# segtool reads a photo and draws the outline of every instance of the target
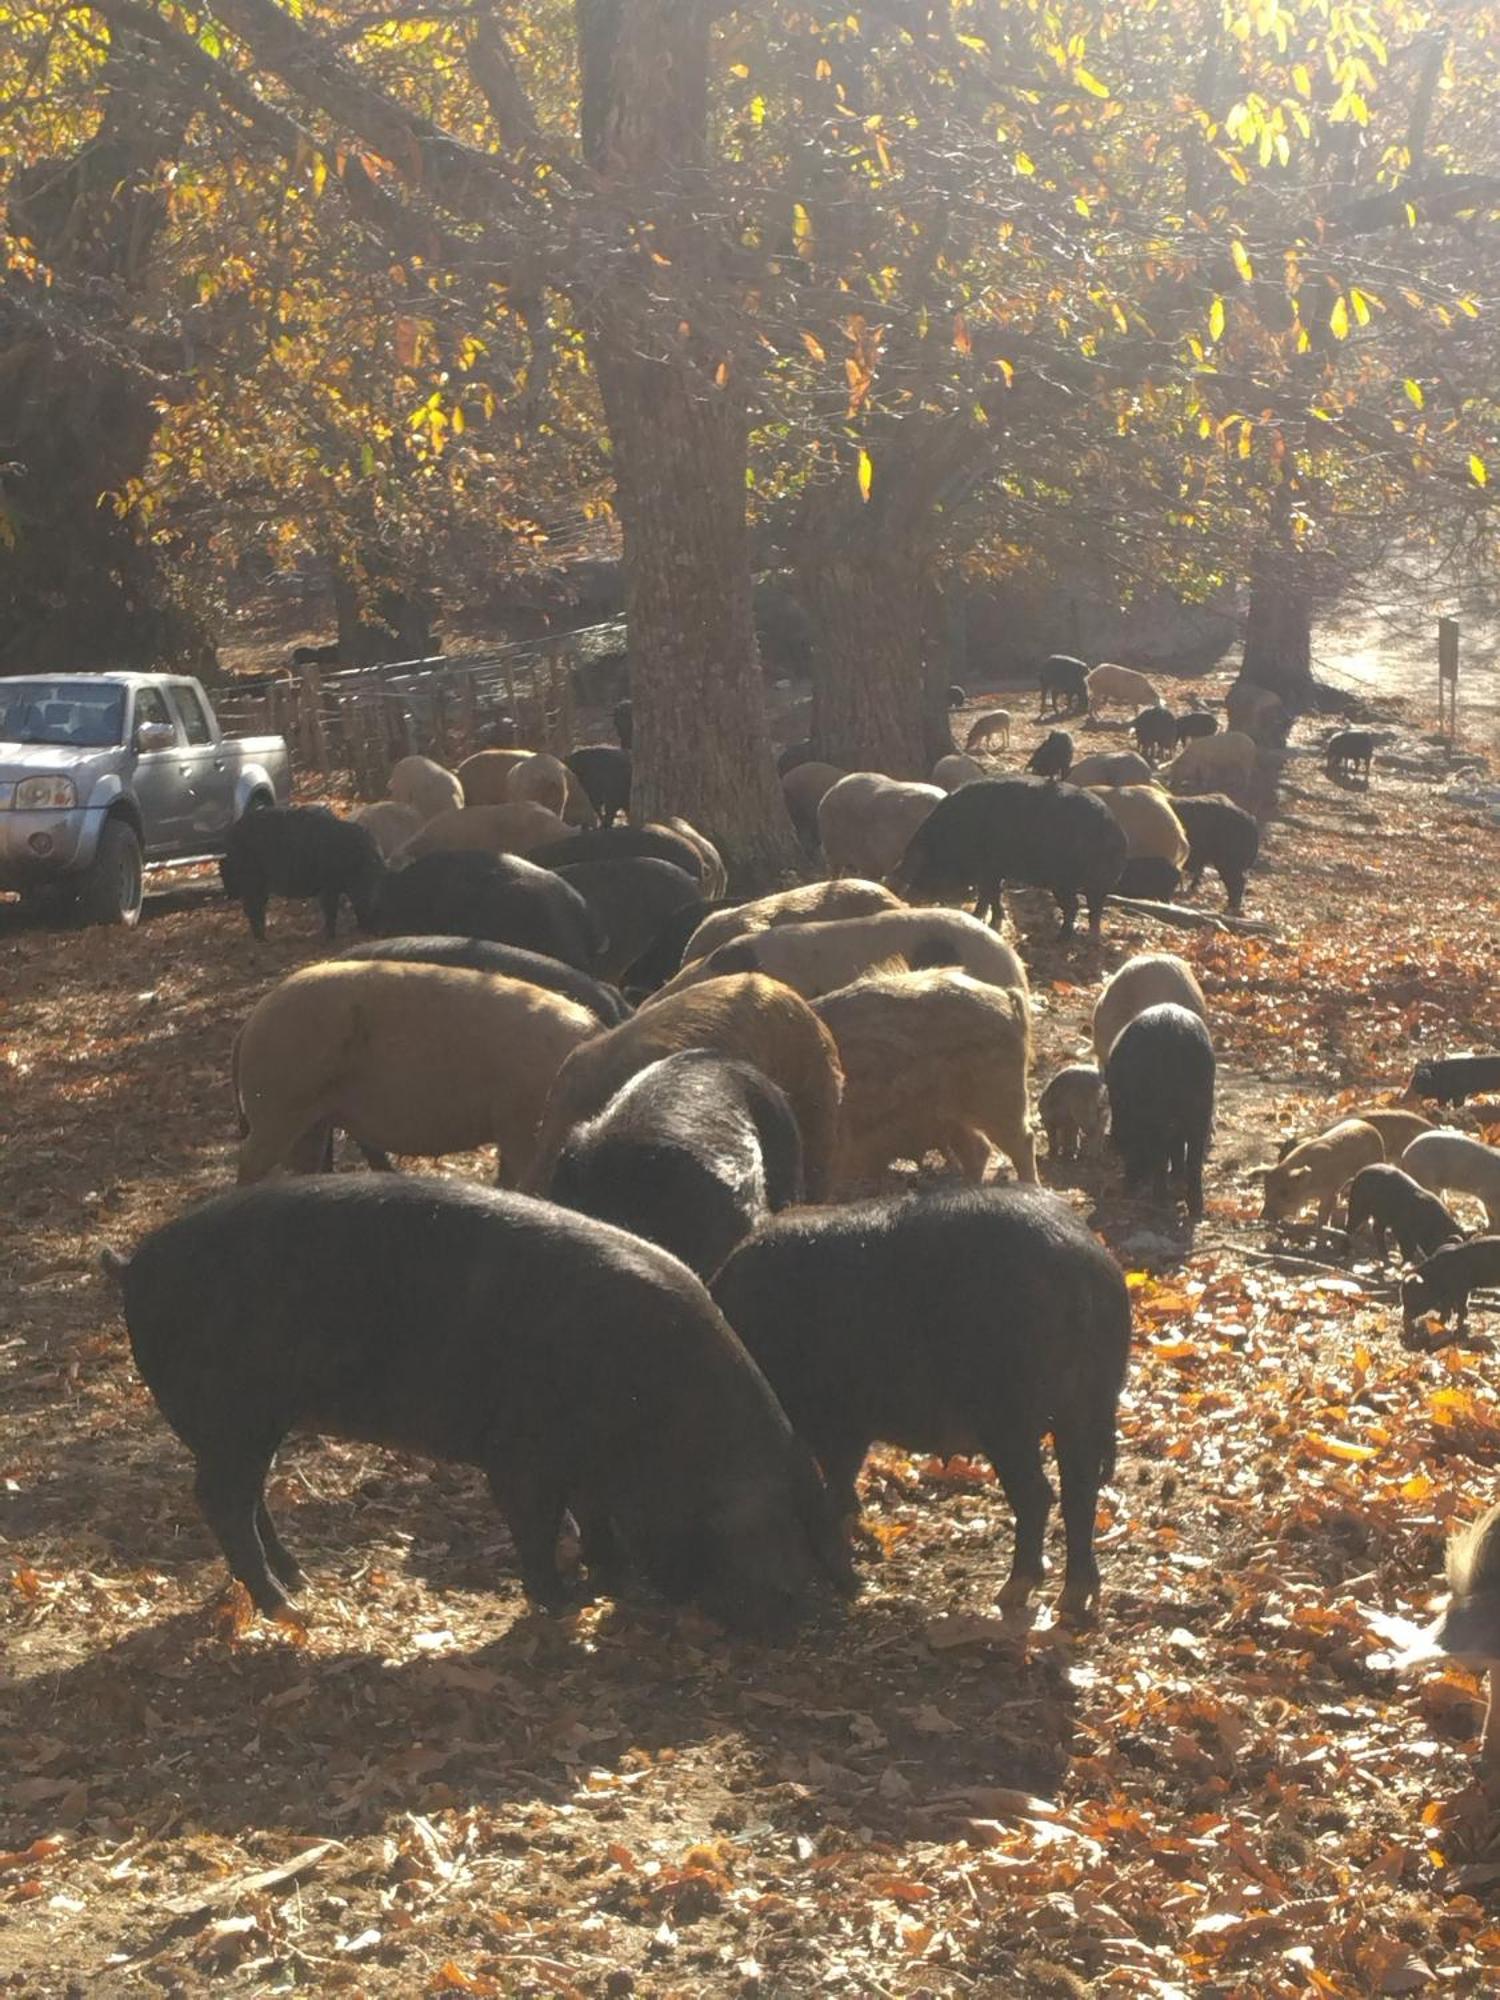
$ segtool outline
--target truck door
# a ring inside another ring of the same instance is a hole
[[[190,822],[191,797],[181,769],[184,761],[180,729],[159,688],[145,686],[136,688],[130,742],[136,745],[141,725],[159,725],[172,731],[172,743],[165,749],[137,750],[132,786],[142,813],[145,855],[149,860],[184,851],[191,839]]]
[[[168,691],[188,746],[180,759],[186,782],[192,787],[183,852],[213,852],[222,847],[233,819],[234,773],[197,690],[186,682],[172,682]]]

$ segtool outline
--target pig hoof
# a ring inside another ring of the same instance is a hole
[[[1098,1621],[1096,1594],[1090,1586],[1072,1587],[1066,1586],[1057,1598],[1057,1621],[1081,1629],[1094,1627]]]
[[[1039,1587],[1041,1579],[1032,1577],[1012,1575],[998,1594],[997,1602],[1002,1611],[1023,1610],[1027,1607],[1031,1594]]]

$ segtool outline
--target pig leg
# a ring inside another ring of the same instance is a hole
[[[281,1539],[262,1497],[256,1505],[256,1525],[269,1567],[276,1579],[289,1591],[299,1591],[304,1581],[302,1570]]]
[[[257,1525],[264,1481],[272,1455],[241,1452],[240,1456],[199,1459],[194,1492],[207,1523],[217,1539],[234,1576],[244,1585],[257,1609],[272,1618],[286,1608],[286,1594],[269,1569]]]
[[[991,1148],[987,1137],[970,1127],[955,1124],[943,1135],[942,1148],[950,1164],[971,1184],[977,1186],[982,1184],[989,1161]]]
[[[1072,890],[1053,890],[1054,898],[1062,914],[1062,921],[1058,936],[1069,937],[1073,935],[1078,907],[1078,898]],[[1096,931],[1098,927],[1097,921],[1091,914],[1091,928]]]
[[[1065,1580],[1057,1603],[1060,1615],[1075,1618],[1088,1614],[1097,1601],[1101,1580],[1093,1546],[1101,1468],[1100,1454],[1093,1439],[1064,1424],[1058,1430],[1054,1440],[1058,1463],[1062,1513],[1066,1540]]]
[[[1201,1143],[1195,1139],[1187,1142],[1184,1168],[1187,1206],[1190,1217],[1200,1218],[1204,1211],[1203,1180],[1203,1149]]]
[[[1045,1575],[1044,1542],[1047,1521],[1054,1495],[1042,1467],[1039,1438],[1034,1432],[1009,1429],[998,1435],[981,1437],[982,1448],[990,1460],[1014,1516],[1015,1536],[1012,1569],[997,1599],[1003,1608],[1023,1608]]]
[[[325,928],[325,937],[330,943],[335,939],[340,898],[340,890],[334,889],[323,894],[320,899]]]
[[[829,1511],[840,1521],[857,1521],[861,1511],[856,1481],[869,1448],[869,1438],[848,1434],[836,1438],[821,1440],[815,1454],[824,1474]]]
[[[570,1502],[570,1510],[578,1529],[581,1559],[588,1571],[592,1587],[603,1594],[617,1595],[628,1572],[628,1559],[605,1500],[596,1493],[574,1495]]]
[[[557,1541],[566,1504],[565,1479],[556,1469],[549,1469],[519,1453],[485,1468],[492,1496],[509,1529],[515,1545],[523,1587],[528,1597],[547,1611],[566,1610],[571,1595],[557,1569]]]
[[[991,1142],[1009,1159],[1019,1181],[1033,1183],[1038,1180],[1034,1136],[1028,1125],[1024,1101],[1018,1109],[1004,1108],[1000,1114],[987,1120],[986,1126]]]

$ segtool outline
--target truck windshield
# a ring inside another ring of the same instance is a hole
[[[122,744],[124,735],[125,691],[123,687],[86,681],[0,681],[0,743],[101,748]]]

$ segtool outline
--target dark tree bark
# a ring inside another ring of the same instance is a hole
[[[798,591],[812,630],[813,742],[818,757],[851,770],[875,769],[895,778],[926,778],[935,759],[953,747],[947,709],[948,653],[934,617],[933,563],[945,505],[960,500],[993,445],[985,437],[948,419],[910,415],[872,429],[873,475],[868,498],[861,498],[853,459],[841,465],[837,478],[810,486],[801,507],[793,551]]]
[[[579,0],[584,150],[623,215],[636,218],[618,254],[628,274],[591,320],[589,336],[613,451],[622,542],[634,709],[634,810],[645,819],[681,813],[722,845],[738,884],[770,883],[797,865],[798,851],[774,769],[754,630],[745,494],[748,424],[733,353],[690,325],[666,339],[645,302],[662,281],[656,256],[667,257],[694,297],[709,296],[721,255],[711,227],[692,215],[692,190],[706,158],[712,7],[704,0]]]
[[[96,134],[71,157],[40,161],[16,177],[8,218],[13,231],[34,247],[55,278],[47,292],[13,278],[9,306],[0,305],[0,409],[4,410],[0,499],[9,532],[0,538],[0,674],[45,668],[153,664],[171,658],[202,666],[211,655],[200,627],[170,599],[154,546],[109,501],[145,471],[158,423],[163,382],[132,356],[127,335],[130,300],[147,281],[151,250],[166,213],[155,172],[178,148],[194,107],[163,82],[157,55],[129,31],[115,30],[105,70],[104,112]],[[74,290],[86,298],[87,342],[61,337],[68,301]]]
[[[896,778],[925,778],[932,762],[928,752],[927,698],[923,668],[923,564],[908,534],[885,535],[820,489],[811,494],[797,542],[798,590],[811,627],[813,692],[811,734],[815,756],[849,771],[874,770]]]
[[[1276,692],[1289,713],[1299,713],[1309,707],[1312,684],[1311,656],[1312,590],[1305,580],[1297,578],[1293,559],[1264,559],[1252,577],[1242,669],[1242,677]]]

